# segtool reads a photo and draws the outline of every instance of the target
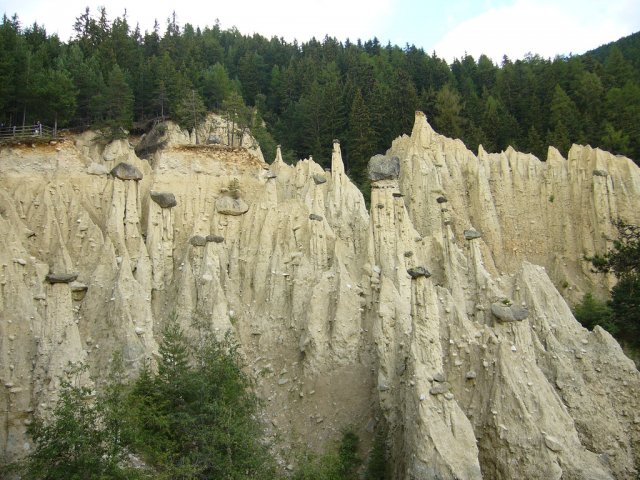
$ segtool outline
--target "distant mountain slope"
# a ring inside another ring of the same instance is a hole
[[[640,32],[636,32],[628,36],[620,38],[619,40],[601,46],[593,50],[586,52],[583,56],[590,56],[602,63],[604,62],[614,47],[619,48],[624,57],[632,64],[636,72],[640,72]]]

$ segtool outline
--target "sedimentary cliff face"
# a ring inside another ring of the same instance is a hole
[[[320,447],[348,424],[367,436],[383,423],[388,427],[395,478],[634,478],[634,463],[640,459],[639,373],[611,337],[599,328],[589,333],[575,321],[563,297],[571,299],[587,289],[607,289],[603,279],[592,275],[581,256],[606,249],[613,237],[612,218],[639,223],[640,171],[631,161],[585,147],[573,146],[567,161],[551,149],[547,162],[510,150],[501,154],[471,153],[459,142],[437,135],[419,113],[411,136],[398,138],[385,156],[372,160],[372,191],[370,214],[361,195],[345,174],[338,142],[334,143],[330,172],[308,159],[289,167],[279,157],[270,165],[241,148],[188,146],[189,137],[172,130],[150,137],[142,150],[153,155],[141,160],[126,140],[103,146],[90,134],[45,147],[26,146],[0,150],[0,265],[0,403],[6,419],[0,426],[0,446],[6,461],[29,451],[25,429],[34,414],[46,414],[68,362],[87,362],[98,389],[114,350],[121,350],[131,371],[156,354],[162,327],[172,314],[195,336],[194,321],[221,334],[229,330],[238,338],[265,405],[265,418],[274,441],[281,445]]]
[[[400,176],[373,183],[371,206],[372,263],[381,266],[376,291],[371,293],[371,312],[378,337],[378,374],[381,404],[392,425],[399,425],[394,443],[397,457],[407,462],[396,467],[397,478],[547,478],[630,478],[638,452],[637,371],[608,334],[599,328],[592,333],[580,327],[546,271],[561,272],[572,285],[594,285],[582,261],[582,255],[605,250],[612,233],[610,221],[619,217],[637,223],[638,170],[628,159],[618,158],[597,150],[573,146],[567,161],[551,150],[547,163],[513,151],[476,157],[461,144],[436,134],[419,113],[411,136],[398,139],[386,157],[398,156]],[[413,278],[406,271],[424,265],[432,275]],[[615,445],[622,446],[627,455],[616,453]],[[531,260],[547,267],[532,265]]]

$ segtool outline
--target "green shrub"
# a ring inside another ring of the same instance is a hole
[[[72,368],[63,382],[59,397],[49,422],[38,420],[28,428],[34,444],[31,456],[14,470],[26,480],[75,480],[94,479],[107,480],[162,479],[167,480],[234,479],[271,480],[279,477],[274,459],[263,441],[264,433],[258,418],[259,403],[251,389],[251,382],[243,371],[236,344],[227,337],[219,342],[214,336],[205,334],[196,342],[189,342],[174,316],[164,330],[157,373],[148,364],[143,367],[135,381],[127,383],[121,355],[114,355],[111,372],[99,397],[81,383],[87,367]],[[291,476],[296,480],[355,480],[360,478],[359,438],[352,430],[345,430],[337,449],[321,456],[308,455],[299,462],[300,466]],[[384,447],[382,443],[369,465],[367,479],[384,480]],[[147,467],[135,469],[127,464],[128,453],[134,453],[144,461]]]
[[[337,449],[337,453],[332,452],[328,452],[320,456],[315,456],[307,453],[303,458],[299,460],[299,466],[292,478],[295,480],[356,480],[359,478],[357,470],[361,463],[361,460],[358,455],[359,439],[356,433],[350,430],[345,430],[340,443]]]
[[[616,334],[618,330],[617,326],[612,320],[612,312],[609,306],[604,302],[597,299],[590,292],[585,294],[581,303],[575,306],[574,314],[576,318],[585,328],[593,329],[597,324],[611,333]]]
[[[277,478],[276,464],[263,440],[263,430],[258,418],[258,400],[252,392],[250,380],[243,371],[236,345],[229,338],[219,341],[209,334],[197,342],[189,342],[173,318],[163,333],[157,374],[146,364],[133,384],[126,384],[120,356],[115,356],[114,367],[102,394],[96,399],[90,389],[73,381],[86,369],[74,370],[64,382],[50,422],[35,421],[29,429],[34,445],[33,452],[18,470],[26,480],[136,479],[147,478],[173,480],[226,479],[244,479],[271,480]],[[127,453],[136,453],[147,465],[146,469],[134,469],[127,466]]]
[[[167,131],[167,126],[165,123],[161,123],[157,125],[156,130],[157,135],[160,136],[164,135]]]
[[[342,474],[340,467],[340,462],[338,456],[334,453],[326,453],[321,456],[315,456],[311,454],[307,454],[298,460],[298,467],[292,477],[293,480],[343,480],[346,478]]]
[[[249,379],[242,370],[236,345],[228,338],[221,342],[208,335],[198,347],[193,347],[173,320],[165,330],[160,350],[161,358],[157,375],[153,375],[149,368],[145,368],[134,385],[128,400],[132,445],[158,473],[157,478],[186,479],[276,479],[276,467],[267,447],[262,441],[263,431],[257,417],[259,403],[252,392]]]
[[[367,464],[365,475],[365,480],[386,480],[390,478],[389,465],[387,455],[387,448],[386,441],[387,437],[385,429],[379,429],[374,439],[373,445]]]
[[[46,422],[38,418],[27,428],[33,442],[32,452],[19,469],[23,479],[69,480],[94,478],[105,479],[127,479],[142,478],[142,473],[124,466],[125,450],[121,438],[122,431],[119,419],[115,418],[112,401],[108,394],[96,399],[91,389],[79,384],[79,379],[86,370],[85,366],[71,368],[61,384],[61,390],[50,420]]]
[[[608,303],[609,313],[608,323],[598,323],[610,331],[628,350],[636,355],[640,348],[640,226],[629,224],[618,219],[614,224],[618,231],[619,238],[615,241],[612,248],[603,255],[596,255],[588,259],[599,273],[613,273],[619,282],[611,289],[611,299]]]
[[[240,184],[238,179],[234,177],[230,182],[228,186],[228,190],[229,194],[232,198],[236,199],[240,198]]]

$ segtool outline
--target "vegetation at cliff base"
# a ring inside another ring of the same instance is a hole
[[[154,467],[156,478],[189,479],[228,478],[275,479],[275,463],[270,456],[267,446],[262,443],[263,433],[257,417],[259,401],[251,391],[249,378],[243,373],[235,344],[227,339],[221,342],[209,337],[197,348],[188,341],[176,323],[171,323],[165,330],[160,350],[161,359],[156,376],[147,369],[143,370],[128,397],[132,448]]]
[[[359,478],[357,470],[361,463],[358,453],[359,437],[352,431],[348,430],[343,433],[341,441],[336,452],[331,451],[319,456],[315,456],[307,452],[305,457],[300,459],[298,470],[292,475],[293,480],[355,480]]]
[[[171,322],[164,332],[157,374],[145,366],[136,380],[130,383],[124,380],[123,369],[116,366],[103,393],[97,399],[91,389],[79,384],[75,368],[62,384],[59,398],[49,420],[37,419],[27,430],[33,441],[33,450],[21,468],[22,478],[35,480],[78,479],[131,479],[142,478],[165,479],[277,479],[276,464],[263,440],[264,434],[258,417],[259,405],[247,376],[243,373],[235,344],[229,340],[218,341],[210,335],[196,347],[187,339],[177,323]],[[135,454],[144,464],[144,468],[133,468],[128,454]]]
[[[202,331],[198,340],[188,339],[174,319],[165,328],[159,351],[160,359],[156,371],[144,366],[135,380],[127,379],[121,355],[114,355],[110,374],[99,394],[87,385],[87,366],[70,366],[62,382],[57,401],[48,418],[36,417],[27,429],[32,442],[30,454],[23,462],[10,466],[9,470],[27,480],[74,480],[89,479],[112,480],[161,479],[171,480],[224,479],[271,479],[284,478],[266,441],[263,426],[259,419],[260,405],[252,390],[252,383],[243,371],[236,344],[227,337],[220,341]],[[361,460],[359,456],[359,438],[352,430],[345,430],[338,445],[319,456],[304,451],[290,477],[300,480],[355,480],[361,477]],[[383,443],[374,445],[372,456],[377,463],[370,462],[364,478],[383,479],[386,460]]]
[[[488,152],[502,151],[509,145],[545,160],[547,145],[555,145],[565,156],[571,143],[588,144],[640,160],[640,64],[637,60],[640,32],[583,55],[546,59],[534,54],[515,60],[504,57],[498,66],[484,54],[477,58],[467,55],[450,63],[413,45],[381,45],[377,38],[340,41],[330,36],[301,43],[243,34],[234,28],[224,30],[216,23],[202,29],[180,24],[177,14],[143,33],[126,14],[111,19],[103,6],[94,13],[87,8],[74,20],[74,36],[65,42],[38,25],[22,26],[18,16],[4,17],[0,29],[0,120],[5,126],[29,124],[36,121],[74,128],[104,128],[117,135],[131,128],[140,132],[155,118],[170,118],[191,129],[211,109],[251,129],[259,140],[267,159],[273,158],[275,143],[281,143],[286,161],[312,156],[325,167],[329,165],[332,140],[338,137],[348,172],[361,188],[366,188],[366,163],[372,154],[386,152],[395,136],[411,132],[415,110],[423,110],[436,131],[462,140],[474,151],[481,143]]]
[[[86,367],[76,366],[69,369],[66,378],[62,382],[58,400],[52,412],[50,421],[45,422],[41,419],[36,419],[27,430],[33,442],[33,449],[20,471],[24,480],[70,480],[91,478],[102,479],[134,479],[139,478],[137,471],[122,466],[125,456],[125,450],[122,443],[122,423],[113,414],[116,407],[113,396],[114,390],[110,390],[101,401],[95,401],[95,393],[89,388],[78,383],[79,379],[86,371]]]
[[[575,309],[576,318],[584,325],[592,329],[596,324],[606,329],[625,345],[635,352],[640,352],[640,227],[617,220],[615,224],[619,234],[619,239],[613,242],[613,247],[607,252],[588,259],[599,273],[612,273],[618,281],[611,291],[611,298],[606,304],[594,298],[590,293],[586,294],[582,302]]]
[[[607,302],[601,300],[593,296],[592,292],[586,292],[580,304],[575,306],[574,313],[577,320],[584,326],[592,330],[597,324],[615,336],[619,329],[616,323],[612,322],[612,312]]]

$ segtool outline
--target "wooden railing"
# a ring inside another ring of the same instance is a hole
[[[0,127],[0,141],[16,139],[29,139],[42,138],[49,139],[57,137],[57,132],[50,127],[43,125],[32,125],[29,126]]]

